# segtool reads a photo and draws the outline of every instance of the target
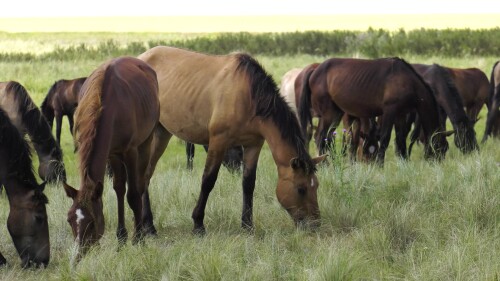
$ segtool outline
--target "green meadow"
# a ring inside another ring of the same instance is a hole
[[[384,167],[351,162],[338,156],[331,164],[319,167],[317,173],[320,184],[318,197],[321,214],[321,226],[315,232],[296,229],[291,219],[275,198],[277,172],[269,150],[265,146],[259,161],[254,202],[254,233],[249,233],[240,228],[242,199],[241,176],[231,174],[223,167],[208,201],[205,220],[207,235],[203,237],[192,235],[191,213],[197,200],[206,153],[197,145],[193,172],[186,170],[186,160],[183,141],[173,138],[156,169],[150,188],[153,210],[159,236],[146,238],[143,244],[133,246],[130,241],[119,250],[115,233],[117,222],[116,198],[110,180],[106,178],[103,198],[106,229],[99,246],[95,247],[78,263],[72,262],[73,237],[65,216],[71,204],[60,184],[48,185],[45,192],[49,198],[48,213],[51,243],[51,261],[46,269],[23,269],[6,227],[0,227],[0,250],[10,263],[0,269],[0,280],[500,280],[500,167],[500,140],[489,139],[476,153],[462,156],[449,137],[450,149],[443,162],[428,162],[423,160],[422,145],[416,147],[410,161],[403,161],[395,157],[392,141],[388,150]],[[125,45],[129,42],[189,38],[198,35],[179,33],[114,33],[110,32],[50,33],[0,33],[0,53],[25,53],[38,55],[81,44],[97,46],[109,40]],[[58,79],[69,79],[88,75],[105,60],[82,56],[62,59],[15,61],[0,61],[0,81],[15,80],[24,85],[36,103],[40,105],[51,85]],[[260,55],[255,56],[278,83],[289,69],[321,61],[330,56],[366,57],[358,52],[319,56],[302,54],[278,56]],[[452,67],[478,67],[488,75],[497,57],[464,56],[456,57],[410,55],[404,57],[411,63],[438,63]],[[73,142],[65,118],[62,137],[62,146],[69,184],[79,187],[77,156],[73,152]],[[0,197],[0,224],[5,225],[9,210],[7,197],[3,193]],[[475,127],[479,140],[483,135],[486,112],[484,108]],[[132,211],[126,206],[127,229],[132,233]],[[316,151],[311,143],[311,152]]]

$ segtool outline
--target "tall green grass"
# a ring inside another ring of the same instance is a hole
[[[338,158],[333,164],[320,166],[317,173],[320,183],[318,193],[322,225],[314,232],[295,229],[292,220],[275,199],[277,173],[269,150],[265,147],[259,160],[254,205],[255,232],[249,233],[240,228],[242,199],[241,178],[222,168],[207,205],[205,221],[208,233],[204,238],[192,235],[191,212],[197,200],[206,153],[198,147],[192,172],[187,171],[183,143],[177,139],[172,139],[153,176],[150,190],[158,237],[148,237],[142,245],[131,245],[130,241],[119,250],[115,234],[117,223],[116,199],[110,180],[106,180],[103,198],[106,229],[100,245],[94,248],[78,263],[71,262],[73,238],[65,216],[71,202],[59,185],[50,185],[45,189],[50,201],[48,208],[52,254],[49,268],[21,270],[19,259],[6,228],[0,228],[0,249],[10,264],[0,269],[0,280],[389,280],[497,280],[500,276],[500,207],[499,141],[491,139],[478,152],[465,156],[458,151],[450,138],[450,150],[443,162],[427,162],[422,159],[422,146],[417,146],[410,162],[396,159],[392,143],[388,150],[384,167],[349,162]],[[99,58],[16,62],[0,62],[0,81],[16,80],[25,85],[37,104],[41,103],[50,85],[57,79],[85,76],[103,62]],[[303,55],[278,57],[261,55],[257,58],[278,82],[288,69],[323,60],[326,56]],[[496,57],[443,58],[439,57],[407,56],[409,62],[434,62],[457,67],[476,66],[488,72]],[[73,153],[73,144],[65,121],[62,144],[69,183],[79,187],[76,157]],[[6,222],[9,203],[4,195],[0,195],[0,222]],[[485,111],[476,128],[479,138],[484,130]],[[132,212],[126,207],[127,229],[132,232]]]

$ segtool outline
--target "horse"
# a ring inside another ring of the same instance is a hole
[[[142,207],[142,195],[146,181],[144,177],[149,160],[149,154],[154,129],[158,122],[159,114],[158,85],[155,71],[142,61],[132,57],[120,57],[106,62],[93,71],[82,86],[80,103],[75,112],[74,138],[79,157],[80,189],[76,189],[63,182],[66,195],[74,201],[68,212],[68,221],[79,248],[85,253],[90,246],[97,243],[104,232],[103,204],[102,200],[103,184],[108,158],[113,172],[113,187],[116,193],[118,208],[118,226],[116,234],[120,244],[125,243],[128,237],[124,219],[124,199],[126,188],[125,184],[128,183],[127,201],[134,214],[135,232],[133,238],[134,244],[143,238],[141,213]]]
[[[159,159],[165,150],[172,135],[189,142],[209,145],[201,185],[201,191],[192,215],[194,225],[193,232],[197,234],[206,234],[204,222],[206,202],[215,184],[224,153],[231,146],[240,145],[244,147],[243,167],[243,196],[242,227],[249,230],[253,229],[252,213],[257,163],[264,141],[267,141],[278,171],[278,179],[276,194],[279,202],[292,218],[296,226],[315,228],[319,225],[320,213],[317,201],[318,180],[315,174],[317,164],[324,159],[325,155],[312,159],[308,154],[297,118],[286,102],[280,95],[276,84],[272,78],[254,58],[244,53],[215,56],[164,46],[157,46],[138,56],[154,68],[157,73],[160,87],[160,125],[155,133],[148,175],[150,177]],[[147,189],[144,198],[144,220],[151,233],[155,232]]]
[[[87,77],[82,77],[77,79],[69,80],[62,79],[55,82],[50,88],[41,106],[41,111],[47,120],[52,131],[54,117],[56,121],[56,138],[59,145],[60,145],[62,120],[64,116],[67,116],[69,123],[71,135],[72,134],[74,125],[73,116],[75,110],[78,104],[78,95],[81,88]]]
[[[484,72],[477,68],[467,68],[463,69],[459,68],[452,68],[446,67],[459,93],[465,108],[466,113],[470,120],[476,122],[478,119],[478,115],[485,103],[489,109],[489,102],[490,84],[486,75]]]
[[[389,58],[372,60],[331,58],[323,62],[313,71],[308,72],[304,76],[301,102],[299,106],[299,114],[303,130],[311,121],[310,107],[314,109],[320,117],[316,139],[316,143],[321,153],[325,152],[331,144],[330,130],[337,127],[343,115],[347,114],[359,118],[373,118],[380,115],[380,146],[376,158],[379,163],[383,163],[386,150],[388,146],[393,125],[411,111],[417,111],[421,117],[425,138],[425,159],[433,158],[442,159],[448,148],[448,144],[444,135],[439,132],[443,129],[439,125],[437,106],[432,90],[418,73],[405,61],[399,58]]]
[[[226,167],[230,173],[235,173],[241,170],[242,163],[243,159],[243,146],[235,146],[229,148],[224,155],[223,162],[222,160],[222,165]],[[193,143],[187,142],[186,143],[187,168],[187,169],[192,171],[193,167],[193,162],[195,151],[195,147]],[[208,151],[208,146],[202,145],[206,152]]]
[[[493,66],[491,73],[489,92],[489,110],[487,118],[485,130],[482,142],[484,143],[490,135],[500,135],[500,116],[499,112],[500,100],[500,65],[498,60]]]
[[[441,127],[446,127],[446,119],[448,116],[454,128],[455,134],[454,142],[456,146],[465,154],[479,149],[474,129],[475,119],[470,119],[477,117],[476,104],[468,109],[469,115],[466,114],[460,93],[454,81],[459,81],[453,78],[451,69],[435,64],[431,65],[419,64],[411,64],[414,68],[432,88],[436,100],[439,106]]]
[[[17,251],[21,259],[23,267],[33,266],[47,266],[50,258],[50,250],[49,231],[47,218],[46,205],[49,201],[43,192],[46,183],[38,184],[33,171],[30,148],[26,141],[15,126],[11,123],[10,119],[4,111],[0,108],[0,180],[4,185],[8,199],[10,208],[7,221],[7,227]],[[6,260],[0,252],[0,265],[6,264]]]
[[[61,150],[54,138],[51,132],[50,127],[38,108],[32,100],[24,87],[20,83],[13,81],[8,82],[0,82],[0,108],[2,108],[13,123],[23,135],[28,134],[38,156],[39,161],[38,174],[44,181],[51,182],[55,182],[59,180],[66,181],[66,174],[63,161],[63,155]]]

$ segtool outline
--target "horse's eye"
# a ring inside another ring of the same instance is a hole
[[[302,186],[298,188],[298,191],[299,195],[304,196],[306,193],[306,188]]]

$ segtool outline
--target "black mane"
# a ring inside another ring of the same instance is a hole
[[[29,135],[31,140],[35,146],[38,153],[45,155],[50,155],[59,161],[62,161],[62,152],[60,148],[52,135],[50,127],[47,121],[38,108],[31,99],[25,88],[17,82],[11,81],[6,87],[6,91],[14,91],[19,102],[19,110],[22,116],[22,121]]]
[[[6,174],[15,176],[29,183],[29,186],[34,188],[38,186],[34,175],[31,157],[31,153],[29,145],[21,135],[17,128],[11,123],[9,118],[4,111],[0,108],[0,149],[7,155],[6,159],[2,159],[2,161],[7,161],[8,170]]]
[[[305,147],[305,141],[303,136],[296,116],[284,99],[279,93],[277,85],[272,78],[254,58],[247,54],[239,54],[238,57],[239,64],[236,70],[246,73],[250,81],[251,93],[252,100],[255,102],[255,116],[261,117],[265,119],[271,118],[279,130],[284,140],[296,148],[299,159],[303,159],[310,168],[315,172],[315,167]]]

